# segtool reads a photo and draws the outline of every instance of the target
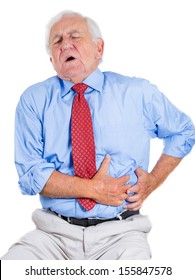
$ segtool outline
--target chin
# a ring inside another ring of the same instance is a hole
[[[61,75],[58,75],[64,80],[66,80],[71,81],[75,83],[78,83],[83,81],[88,75],[87,76],[86,71],[83,71],[79,72],[71,72],[61,73]]]

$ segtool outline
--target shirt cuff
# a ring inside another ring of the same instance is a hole
[[[184,157],[191,152],[194,142],[189,139],[185,139],[187,138],[183,135],[178,136],[178,135],[176,136],[169,137],[165,139],[164,140],[164,146],[165,144],[163,151],[164,154],[167,154],[174,157],[182,158]]]
[[[19,186],[23,194],[34,195],[35,195],[41,192],[49,178],[55,169],[53,164],[43,163],[31,169],[26,173],[19,179]]]

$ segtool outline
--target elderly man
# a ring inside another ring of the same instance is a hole
[[[42,209],[37,209],[33,214],[33,220],[36,226],[35,230],[26,234],[16,243],[9,250],[1,259],[147,259],[151,258],[150,248],[147,241],[147,235],[151,228],[150,222],[147,216],[141,215],[139,211],[144,201],[155,189],[159,187],[180,162],[182,158],[190,152],[195,141],[194,127],[190,119],[173,105],[167,99],[156,87],[144,79],[127,77],[111,72],[101,72],[98,67],[103,54],[104,44],[101,34],[97,25],[93,20],[73,12],[65,11],[52,19],[47,26],[46,43],[51,62],[58,75],[29,87],[23,94],[16,109],[16,165],[19,176],[19,183],[22,193],[33,195],[40,194]],[[148,172],[150,139],[155,137],[164,139],[164,148],[161,156],[151,172]]]

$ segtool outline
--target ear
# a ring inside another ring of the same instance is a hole
[[[55,69],[55,67],[54,62],[52,57],[50,57],[50,61],[52,64],[54,71]]]
[[[54,61],[51,55],[49,59],[52,65],[54,70],[56,70],[55,67]]]
[[[96,58],[99,60],[102,58],[104,49],[104,43],[103,38],[102,40],[101,38],[97,40],[97,51]]]

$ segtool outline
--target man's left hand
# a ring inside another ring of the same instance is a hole
[[[136,184],[129,189],[127,193],[129,194],[127,195],[133,194],[127,198],[126,201],[130,202],[132,202],[124,207],[127,209],[133,211],[139,210],[141,208],[144,201],[155,188],[156,190],[156,188],[158,184],[157,178],[152,174],[150,173],[148,173],[140,168],[137,168],[135,171],[136,174],[138,179]]]

